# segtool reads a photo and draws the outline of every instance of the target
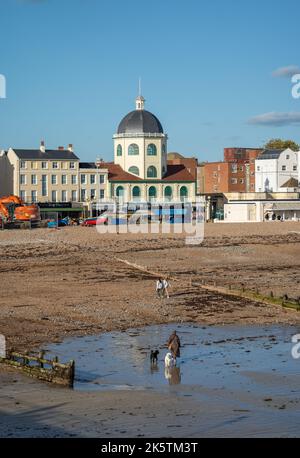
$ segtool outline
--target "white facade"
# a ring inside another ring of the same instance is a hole
[[[114,163],[120,165],[123,170],[136,176],[142,179],[154,179],[161,180],[167,170],[167,135],[163,133],[154,133],[148,132],[138,133],[135,132],[131,133],[118,133],[114,135]],[[144,105],[145,99],[140,95],[136,100],[136,110],[140,112],[144,111]]]
[[[282,192],[283,190],[282,186],[291,178],[299,179],[300,156],[300,152],[295,152],[290,149],[287,149],[279,153],[265,152],[255,162],[255,186],[256,192]]]

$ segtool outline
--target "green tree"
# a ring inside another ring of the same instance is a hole
[[[272,139],[264,145],[264,148],[267,149],[285,149],[289,148],[293,150],[294,151],[298,151],[300,150],[300,146],[295,142],[292,140],[285,140],[277,138],[278,139]]]

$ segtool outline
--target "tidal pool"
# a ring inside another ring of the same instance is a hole
[[[190,324],[167,325],[151,326],[139,329],[131,329],[124,332],[114,332],[93,336],[66,339],[63,343],[50,345],[47,349],[51,355],[58,355],[61,361],[76,360],[76,372],[74,389],[88,391],[97,390],[169,390],[187,396],[196,396],[201,392],[202,397],[207,389],[216,392],[245,393],[254,392],[271,400],[273,395],[291,396],[296,401],[300,396],[300,360],[293,359],[291,352],[293,347],[292,336],[300,333],[300,329],[292,326],[241,326],[203,327]],[[178,367],[172,371],[165,371],[164,358],[167,351],[165,343],[174,329],[176,329],[182,341],[182,356],[178,361]],[[151,366],[150,361],[150,349],[159,349],[158,366]]]

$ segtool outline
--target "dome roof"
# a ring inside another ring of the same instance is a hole
[[[141,109],[139,110],[135,110],[126,115],[123,119],[119,125],[117,133],[119,134],[123,134],[127,133],[131,134],[140,133],[156,133],[163,134],[163,128],[160,122],[157,117],[148,111]]]

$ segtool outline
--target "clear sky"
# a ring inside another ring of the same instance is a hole
[[[292,138],[300,142],[300,100],[291,97],[291,75],[300,63],[299,19],[300,15],[300,4],[299,0],[96,0],[1,0],[0,74],[5,76],[7,84],[7,99],[0,99],[0,148],[17,147],[29,148],[38,147],[41,139],[45,139],[48,149],[73,142],[81,160],[95,160],[96,155],[112,161],[112,136],[123,116],[133,109],[140,75],[147,109],[158,116],[169,136],[169,150],[196,156],[201,160],[218,160],[222,158],[223,148],[232,146],[251,147],[260,146],[271,137]]]

